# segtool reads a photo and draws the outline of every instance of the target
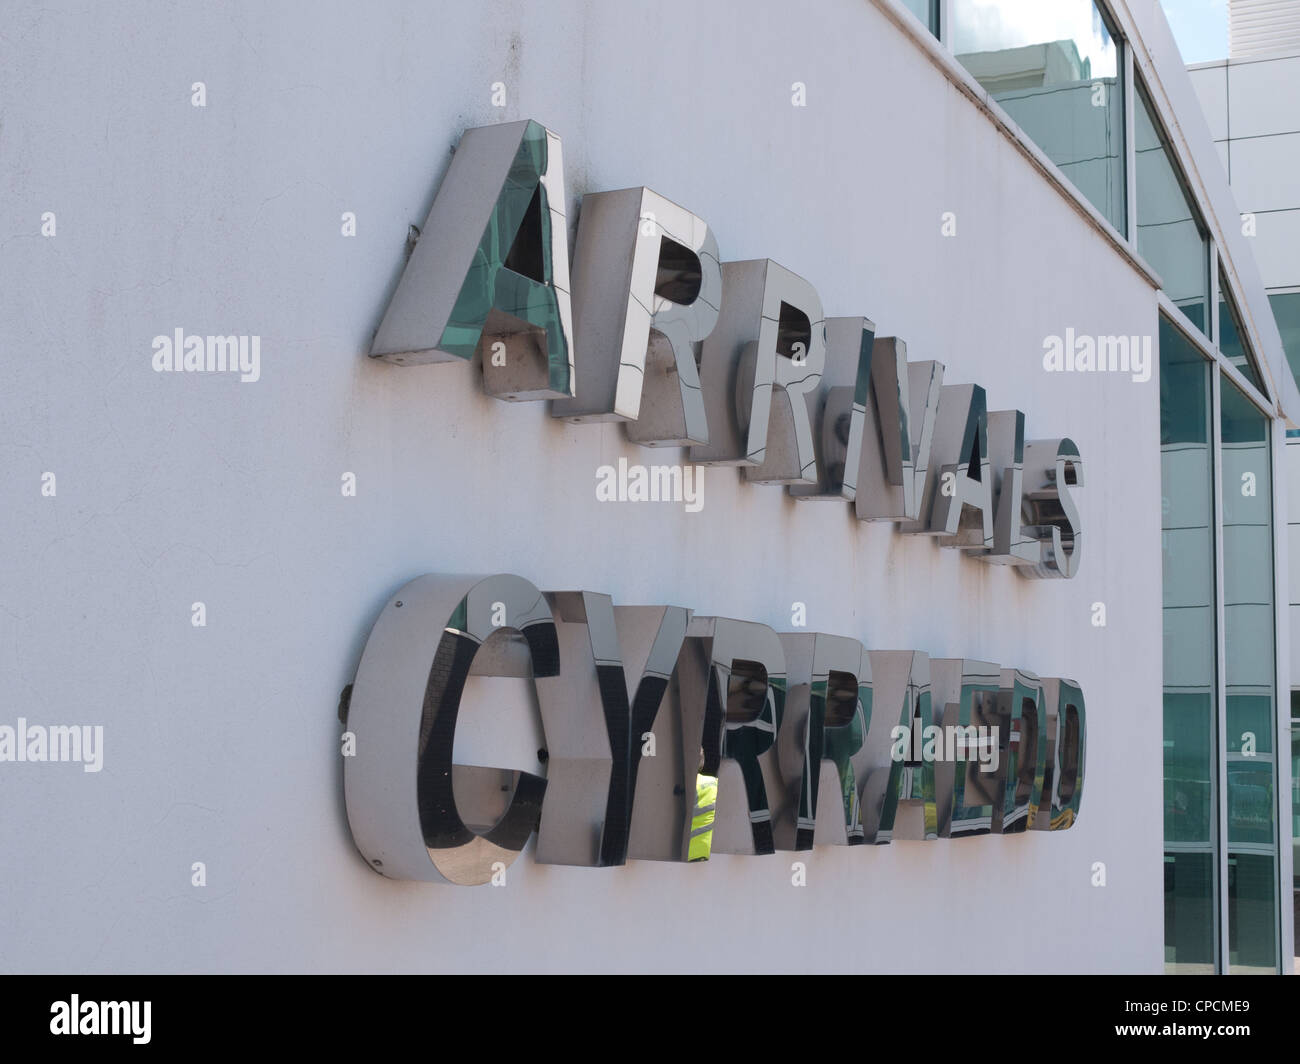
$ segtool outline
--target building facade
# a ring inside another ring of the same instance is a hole
[[[0,402],[11,564],[0,581],[0,639],[12,688],[10,752],[36,727],[102,727],[98,769],[16,754],[0,765],[1,959],[9,971],[1290,971],[1291,764],[1285,757],[1290,628],[1283,440],[1300,407],[1266,291],[1197,98],[1157,4],[837,0],[811,12],[766,0],[642,7],[494,2],[150,10],[22,8],[0,48],[6,162],[0,172],[9,245],[0,261],[0,322],[12,376]],[[662,709],[621,815],[627,861],[607,859],[620,754],[604,693],[555,693],[578,662],[652,672],[642,613],[595,624],[605,600],[623,606],[683,607],[708,667],[665,666]],[[973,798],[974,765],[932,771],[924,752],[880,762],[812,756],[814,727],[766,708],[796,701],[797,668],[837,729],[862,721],[864,759],[928,696],[933,721],[1003,720],[1006,797]],[[698,753],[719,781],[714,853],[691,863],[680,840]],[[805,666],[799,637],[821,632],[864,647],[857,696]],[[658,250],[645,262],[612,253],[617,190],[652,190],[630,217]],[[685,417],[692,354],[710,437],[650,425],[665,387]],[[448,634],[488,646],[497,624],[513,639],[483,652],[498,668],[431,670]],[[660,462],[693,479],[693,497],[637,495],[631,470]],[[664,312],[647,341],[613,330],[593,293],[614,293],[630,319]],[[899,469],[919,488],[922,526],[889,519]],[[737,623],[786,662],[716,649]],[[235,339],[226,373],[188,352],[193,338]],[[849,499],[836,440],[880,488]],[[610,408],[572,413],[593,380],[612,381]],[[622,353],[630,351],[641,408],[624,412]],[[828,387],[863,384],[835,419]],[[805,808],[801,764],[820,782],[822,801]],[[430,695],[451,674],[464,696]],[[475,276],[499,285],[477,306]]]
[[[1242,229],[1249,235],[1293,375],[1300,364],[1300,128],[1292,102],[1300,91],[1300,56],[1296,49],[1295,29],[1300,23],[1300,13],[1290,7],[1232,4],[1232,58],[1218,62],[1198,64],[1188,69],[1242,213]],[[1295,678],[1300,676],[1300,648],[1295,621],[1300,604],[1300,589],[1293,574],[1285,597],[1291,615],[1290,670],[1290,727],[1292,868],[1300,867],[1295,860],[1295,840],[1300,831],[1300,697]],[[1288,554],[1294,560],[1300,539],[1300,495],[1292,491],[1287,516]],[[1293,429],[1287,432],[1286,467],[1291,484],[1300,483],[1300,434]],[[1292,882],[1293,906],[1300,903],[1300,883]],[[1284,756],[1288,749],[1285,740],[1278,749]]]

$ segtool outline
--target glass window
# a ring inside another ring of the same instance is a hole
[[[925,24],[935,36],[939,36],[939,0],[903,0],[905,6]]]
[[[1227,789],[1229,884],[1229,967],[1231,971],[1277,971],[1276,840],[1275,830],[1276,780],[1274,729],[1274,686],[1275,666],[1270,421],[1235,387],[1223,377],[1220,402],[1225,678],[1226,683]]]
[[[1167,971],[1179,974],[1214,974],[1214,929],[1217,923],[1213,900],[1216,893],[1213,855],[1206,853],[1185,852],[1181,853],[1166,853],[1164,861],[1165,881],[1165,950]]]
[[[1281,337],[1286,356],[1293,375],[1300,381],[1300,292],[1270,294],[1269,299]]]
[[[1246,341],[1241,319],[1224,273],[1220,269],[1219,278],[1220,297],[1219,308],[1219,347],[1222,354],[1262,393],[1264,389],[1252,355]]]
[[[1291,784],[1292,788],[1291,803],[1292,813],[1293,887],[1295,891],[1300,892],[1300,720],[1295,719],[1296,713],[1294,703],[1295,695],[1293,692],[1293,717],[1291,733]]]
[[[951,0],[949,42],[956,58],[1093,205],[1122,234],[1126,234],[1124,111],[1121,41],[1094,0]]]
[[[1186,188],[1167,140],[1153,117],[1154,111],[1141,84],[1137,83],[1134,136],[1137,210],[1137,248],[1139,253],[1161,277],[1166,294],[1200,330],[1209,335],[1209,257],[1206,230]]]
[[[1274,860],[1272,855],[1239,853],[1230,856],[1228,874],[1230,963],[1229,969],[1232,974],[1271,974],[1278,971],[1276,944],[1276,906]]]
[[[1164,669],[1164,794],[1166,966],[1172,972],[1214,972],[1216,962],[1216,767],[1216,620],[1214,590],[1214,531],[1211,368],[1191,342],[1162,316],[1159,329],[1161,428]]]

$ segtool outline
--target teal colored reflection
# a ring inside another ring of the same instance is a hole
[[[1066,830],[1073,826],[1079,815],[1086,767],[1086,710],[1082,689],[1066,680],[1060,680],[1056,747],[1054,755],[1054,775],[1053,790],[1049,800],[1049,814],[1050,830]]]
[[[1300,381],[1300,292],[1269,294],[1269,300],[1292,374]]]
[[[1009,5],[1003,0],[951,0],[949,40],[955,57],[1121,235],[1127,232],[1122,44],[1094,0],[1053,0],[1049,3]]]
[[[904,6],[908,8],[922,23],[926,25],[934,36],[939,37],[939,0],[903,0]]]
[[[1276,870],[1273,856],[1253,853],[1235,853],[1230,856],[1228,869],[1229,971],[1233,974],[1271,974],[1278,971]]]
[[[1213,972],[1216,966],[1218,837],[1215,801],[1217,710],[1214,530],[1211,369],[1209,363],[1180,331],[1162,317],[1159,325],[1163,597],[1164,833],[1166,844],[1164,901],[1166,965],[1170,972]]]
[[[1006,755],[1009,736],[999,719],[996,704],[998,685],[990,683],[962,683],[956,725],[967,735],[975,735],[978,727],[988,728],[992,740],[1000,745],[999,772],[984,772],[984,766],[975,750],[958,748],[954,753],[954,783],[949,836],[953,837],[986,834],[993,830],[994,803],[1002,800],[998,785],[1006,766]],[[945,727],[951,722],[945,717]]]
[[[1004,835],[1028,830],[1037,816],[1042,800],[1046,774],[1048,723],[1043,690],[1038,683],[1030,685],[1017,673],[1014,680],[1010,701],[1004,712],[1000,711],[1000,727],[1018,738],[1009,743],[1005,766],[1002,770],[1005,780],[1001,829]]]
[[[1230,844],[1249,843],[1271,847],[1273,839],[1274,806],[1273,763],[1241,760],[1228,762],[1228,838]]]
[[[1246,342],[1240,316],[1224,275],[1220,272],[1219,335],[1219,347],[1221,352],[1243,375],[1253,385],[1262,392],[1263,385],[1252,355]]]
[[[569,338],[561,314],[554,284],[553,240],[567,240],[567,232],[553,232],[551,207],[544,179],[548,171],[548,150],[546,129],[535,121],[529,121],[518,149],[437,348],[467,360],[475,354],[490,312],[494,310],[546,331],[549,387],[556,392],[569,392]]]
[[[839,683],[845,676],[850,682],[857,678],[833,671],[825,678],[815,678],[811,684],[808,745],[809,753],[801,782],[798,816],[800,824],[814,824],[819,798],[820,760],[830,759],[836,767],[847,839],[850,845],[862,844],[864,835],[857,778],[851,760],[861,749],[870,725],[872,705],[872,688],[870,683],[846,684]],[[813,844],[812,829],[800,829],[798,849],[811,848]],[[842,700],[853,704],[843,706],[835,705]]]
[[[1300,894],[1300,721],[1296,720],[1295,691],[1292,696],[1291,765],[1292,795],[1291,814],[1291,830],[1293,850],[1293,888]]]
[[[924,839],[929,840],[938,838],[938,824],[934,759],[922,757],[918,762],[892,759],[875,842],[879,843],[891,842],[899,802],[905,800],[923,802]],[[928,686],[920,691],[909,685],[899,717],[899,726],[910,730],[913,736],[927,734],[933,725],[932,698]]]
[[[787,681],[785,674],[768,673],[753,662],[731,662],[732,670],[724,679],[725,669],[715,665],[711,682],[721,688],[725,683],[727,692],[727,713],[720,755],[735,761],[741,769],[754,837],[756,853],[773,853],[770,806],[759,758],[772,747],[784,716]],[[717,775],[711,764],[705,770]]]
[[[1215,953],[1214,932],[1217,922],[1214,904],[1214,862],[1212,854],[1200,852],[1167,852],[1164,857],[1164,930],[1166,971],[1172,974],[1213,974],[1215,970]]]
[[[1192,843],[1207,847],[1212,843],[1214,740],[1211,727],[1214,716],[1211,695],[1196,693],[1172,693],[1166,690],[1164,698],[1164,835],[1166,842]]]
[[[1230,754],[1242,754],[1249,756],[1273,753],[1273,701],[1270,694],[1231,694],[1227,700],[1227,748]]]
[[[1139,82],[1134,109],[1138,252],[1161,277],[1166,294],[1201,331],[1209,335],[1209,257],[1205,226],[1189,195],[1169,144],[1157,123],[1146,93]]]

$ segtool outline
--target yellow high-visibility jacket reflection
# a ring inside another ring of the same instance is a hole
[[[716,777],[699,774],[697,778],[695,809],[691,824],[688,854],[688,861],[707,860],[710,855],[717,796],[718,781]]]

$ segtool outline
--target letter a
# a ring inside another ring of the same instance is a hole
[[[471,129],[464,134],[372,344],[370,355],[401,364],[467,360],[501,340],[509,354],[503,367],[483,360],[484,390],[499,399],[526,400],[565,398],[574,395],[573,340],[565,200],[560,138],[532,120]]]

